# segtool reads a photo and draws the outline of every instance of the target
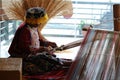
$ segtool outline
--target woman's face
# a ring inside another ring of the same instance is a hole
[[[39,24],[28,24],[32,27],[39,27],[41,25]]]

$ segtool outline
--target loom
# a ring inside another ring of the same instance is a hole
[[[120,49],[119,50],[120,40],[120,33],[115,31],[96,30],[89,30],[86,36],[81,44],[81,46],[79,50],[78,54],[69,71],[67,76],[66,80],[119,80],[120,78],[120,68],[119,70],[120,64],[120,57],[119,59],[120,53],[119,55]]]

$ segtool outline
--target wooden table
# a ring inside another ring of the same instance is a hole
[[[0,80],[22,80],[22,59],[20,58],[0,58]]]

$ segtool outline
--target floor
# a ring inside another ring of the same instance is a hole
[[[59,51],[55,52],[56,55],[61,58],[65,58],[74,60],[79,50],[80,46],[76,46],[78,47],[71,48],[63,51]],[[81,40],[81,38],[73,38],[59,37],[54,37],[54,39],[51,37],[47,37],[48,39],[57,43],[59,45],[57,46],[65,45],[78,40]]]
[[[57,57],[62,58],[73,59],[74,60],[78,51],[80,46],[79,46],[77,47],[76,47],[62,51],[58,51],[54,53],[57,55]],[[77,40],[81,40],[81,38],[71,37],[46,37],[47,39],[51,41],[56,42],[56,43],[58,46],[65,45],[72,42]],[[1,41],[0,49],[1,47],[0,52],[0,58],[5,58],[9,57],[8,50],[9,46],[11,41],[7,42],[7,43],[3,41],[2,43]]]

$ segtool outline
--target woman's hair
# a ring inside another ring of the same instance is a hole
[[[38,7],[31,7],[33,8],[29,8],[26,12],[25,20],[24,21],[29,24],[36,24],[45,23],[48,19],[48,17],[46,11],[45,12],[44,8]]]

